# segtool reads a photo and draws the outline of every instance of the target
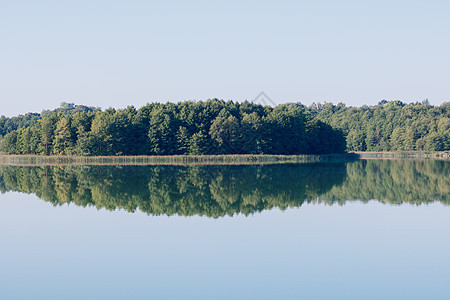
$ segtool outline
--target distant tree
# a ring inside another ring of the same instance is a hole
[[[39,152],[45,155],[50,155],[52,152],[52,146],[54,137],[54,133],[56,120],[56,115],[51,115],[53,116],[43,118],[39,121],[39,125],[41,141],[40,145],[41,147]]]
[[[185,126],[180,126],[178,130],[176,135],[177,145],[177,154],[187,154],[189,153],[189,149],[190,139],[189,134]]]
[[[240,126],[239,122],[237,118],[231,115],[226,116],[226,114],[218,116],[212,123],[209,133],[212,139],[217,154],[237,154],[242,153],[241,143]]]
[[[157,110],[154,112],[152,112],[148,134],[150,146],[150,153],[157,155],[172,155],[176,152],[175,148],[177,144],[176,139],[176,122],[171,112],[162,110]]]
[[[72,146],[73,147],[71,135],[71,127],[67,119],[64,117],[57,122],[56,127],[55,134],[53,142],[53,154],[59,155],[66,154],[72,154],[73,150]]]
[[[196,155],[210,154],[209,150],[210,148],[210,143],[208,137],[204,132],[200,131],[193,135],[190,141],[189,150],[189,154]]]
[[[0,151],[4,152],[6,154],[19,154],[17,150],[17,140],[18,132],[16,131],[12,131],[4,136],[4,137],[1,141],[0,147]]]
[[[436,132],[434,132],[427,136],[425,144],[425,149],[431,151],[442,151],[446,150],[445,147],[447,144],[448,136],[445,137]]]
[[[308,144],[307,140],[313,137],[308,137],[306,133],[306,119],[302,111],[301,107],[298,107],[286,105],[279,105],[269,115],[266,120],[265,136],[268,145],[267,153],[272,154],[303,154],[308,153]]]
[[[35,153],[37,149],[37,143],[38,142],[33,139],[33,133],[31,128],[27,127],[28,128],[23,128],[18,131],[17,144],[17,154],[35,154]]]
[[[332,105],[309,106],[307,112],[336,129],[340,129],[346,137],[348,151],[379,151],[402,150],[428,150],[428,148],[449,150],[450,134],[443,134],[438,124],[444,124],[449,118],[449,112],[450,106],[446,103],[435,107],[426,102],[410,104],[406,104],[398,100],[394,101],[387,101],[383,100],[376,106],[348,107],[342,108]]]
[[[267,146],[263,137],[264,131],[263,133],[264,125],[262,118],[255,112],[249,114],[245,113],[242,119],[241,124],[242,151],[242,153],[253,154],[257,154],[264,153]]]

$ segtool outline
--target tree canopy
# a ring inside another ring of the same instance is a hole
[[[63,102],[60,108],[38,114],[28,114],[12,118],[0,117],[0,151],[7,154],[70,155],[156,155],[217,154],[316,154],[339,153],[346,151],[395,151],[408,150],[445,151],[450,149],[450,102],[434,107],[427,102],[406,104],[400,101],[380,101],[376,106],[348,107],[341,103],[335,105],[328,103],[306,106],[299,103],[288,103],[273,107],[256,104],[246,101],[242,103],[214,99],[203,102],[188,101],[177,103],[151,103],[137,109],[132,106],[122,109],[102,109]]]
[[[11,130],[5,135],[0,145],[1,151],[8,154],[73,155],[171,155],[204,154],[312,154],[341,153],[345,151],[345,140],[342,133],[321,121],[305,110],[301,104],[284,104],[274,108],[246,102],[242,103],[213,99],[203,102],[188,101],[177,103],[152,103],[138,109],[131,106],[124,109],[88,110],[77,110],[78,106],[66,103],[60,109],[37,116],[36,120],[25,126]]]
[[[400,101],[388,101],[384,100],[379,102],[377,106],[347,107],[342,103],[335,105],[331,103],[310,105],[306,110],[320,120],[330,125],[334,128],[342,130],[346,137],[346,151],[388,151],[417,150],[440,151],[450,150],[450,103],[444,103],[439,106],[430,106],[428,101],[406,104]]]

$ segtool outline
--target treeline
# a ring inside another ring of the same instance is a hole
[[[450,150],[450,103],[445,103],[439,106],[432,106],[427,102],[406,104],[400,101],[389,101],[382,100],[376,106],[348,107],[341,103],[334,106],[332,103],[314,104],[304,109],[315,116],[320,120],[330,125],[334,128],[342,130],[346,137],[346,151],[388,151],[415,150],[438,151]]]
[[[82,105],[77,105],[70,103],[62,102],[59,108],[52,110],[43,110],[42,113],[28,113],[24,115],[20,115],[15,117],[8,118],[4,116],[0,116],[0,139],[10,132],[23,128],[28,127],[35,126],[39,119],[57,113],[68,115],[72,115],[79,112],[94,112],[100,109],[96,107],[90,107]]]
[[[115,109],[80,111],[75,111],[77,107],[72,104],[64,104],[67,109],[44,114],[36,121],[27,126],[11,131],[4,136],[0,144],[0,151],[7,154],[72,155],[166,155],[205,154],[314,154],[341,153],[345,151],[345,140],[342,133],[307,113],[301,104],[290,104],[280,105],[274,108],[248,102],[241,103],[214,99],[203,102],[188,101],[179,103],[152,103],[138,109],[130,106],[125,109]]]
[[[10,154],[71,155],[169,155],[194,154],[310,154],[340,153],[344,151],[395,151],[406,150],[443,151],[450,150],[450,103],[445,103],[440,106],[432,106],[427,102],[406,104],[400,101],[380,101],[376,106],[348,107],[341,103],[336,105],[329,103],[312,105],[307,107],[299,103],[284,104],[273,108],[245,102],[241,103],[213,99],[202,103],[189,101],[176,104],[170,103],[164,104],[152,103],[141,108],[109,109],[102,111],[98,108],[64,103],[57,109],[36,114],[32,113],[12,118],[0,117],[0,151]]]
[[[16,191],[35,194],[40,198],[55,205],[73,204],[79,206],[91,206],[101,209],[112,210],[121,209],[131,212],[139,210],[150,215],[181,215],[185,216],[200,215],[216,217],[241,213],[247,215],[274,208],[284,209],[301,206],[305,203],[343,204],[351,200],[357,200],[365,202],[375,199],[384,203],[398,204],[407,203],[419,205],[436,201],[446,204],[450,204],[450,165],[447,161],[429,160],[416,161],[406,160],[363,160],[351,163],[324,163],[273,165],[229,166],[155,166],[139,167],[135,166],[119,167],[82,166],[24,167],[0,166],[0,192]]]
[[[0,118],[0,138],[13,131],[18,130],[18,129],[27,127],[34,126],[40,118],[42,116],[38,113],[28,113],[24,115],[15,116],[17,117],[8,118],[2,115]]]

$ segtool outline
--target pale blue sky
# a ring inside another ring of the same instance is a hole
[[[381,99],[399,99],[405,102],[420,101],[428,97],[433,105],[450,100],[450,1],[442,1],[162,1],[158,2],[146,1],[10,1],[0,0],[0,114],[9,116],[58,106],[63,101],[104,107],[141,106],[148,102],[158,101],[205,100],[209,98],[252,100],[260,91],[264,91],[277,103],[297,101],[307,104],[314,102],[342,102],[355,106],[376,104]]]

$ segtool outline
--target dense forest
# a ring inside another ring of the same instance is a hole
[[[203,102],[188,101],[177,103],[152,103],[138,109],[131,106],[124,109],[112,109],[101,110],[64,103],[60,109],[43,114],[22,116],[11,121],[4,117],[1,130],[4,135],[0,145],[0,151],[7,154],[74,155],[171,155],[200,154],[314,154],[341,153],[345,151],[345,139],[341,131],[334,129],[304,110],[304,106],[297,104],[284,104],[274,108],[246,102],[242,103],[214,99]],[[9,125],[15,122],[15,126]]]
[[[333,163],[315,163],[275,165],[227,166],[222,165],[208,166],[130,166],[123,167],[113,166],[64,166],[22,167],[0,166],[0,192],[15,191],[35,194],[40,198],[55,205],[74,204],[78,206],[92,206],[109,210],[121,209],[131,212],[139,210],[150,215],[201,215],[216,217],[241,213],[247,215],[273,208],[286,209],[290,207],[299,207],[307,203],[343,204],[351,200],[360,200],[364,202],[375,199],[385,203],[400,204],[404,203],[419,204],[439,201],[448,205],[450,200],[450,163],[438,160],[424,161],[362,160],[350,163],[339,162]]]
[[[179,103],[152,103],[138,109],[131,106],[125,109],[107,109],[103,111],[98,108],[64,103],[58,109],[8,118],[1,116],[0,121],[0,151],[7,154],[74,155],[90,156],[95,155],[161,155],[210,154],[314,154],[341,153],[345,151],[387,151],[412,150],[441,151],[450,150],[450,102],[434,107],[427,102],[406,104],[400,101],[380,101],[376,106],[348,107],[341,103],[335,105],[328,103],[307,106],[297,103],[279,105],[274,108],[246,102],[241,103],[214,99],[203,102],[186,101]]]
[[[427,102],[406,104],[400,101],[389,101],[382,100],[376,106],[348,107],[341,103],[336,105],[330,103],[310,105],[306,110],[322,121],[330,125],[334,128],[342,130],[346,137],[346,151],[384,151],[417,150],[440,151],[450,150],[450,102],[444,103],[439,106],[432,106]]]
[[[90,107],[82,105],[77,105],[70,103],[62,102],[59,108],[52,110],[45,110],[40,113],[29,113],[10,118],[8,118],[2,115],[0,118],[0,138],[11,132],[22,128],[34,126],[37,124],[38,120],[43,117],[47,117],[51,115],[60,113],[66,115],[72,115],[79,112],[86,113],[91,112],[95,112],[100,109],[96,107]]]

